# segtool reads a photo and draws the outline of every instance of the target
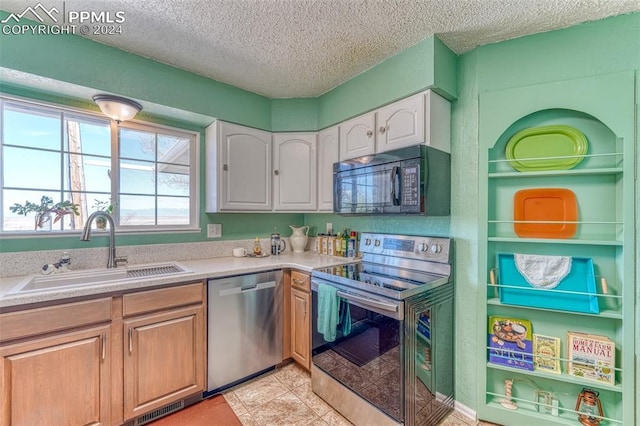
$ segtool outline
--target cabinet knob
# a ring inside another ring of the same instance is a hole
[[[229,165],[225,164],[223,166],[223,171],[228,171],[228,166]]]
[[[386,127],[384,126],[382,126],[379,128],[379,132],[382,134],[384,134],[386,131]]]
[[[369,130],[370,131],[367,131],[366,135],[368,136],[366,137],[370,137],[369,138],[373,136],[373,132]]]
[[[277,177],[279,175],[279,171],[278,170],[274,170],[274,173]]]

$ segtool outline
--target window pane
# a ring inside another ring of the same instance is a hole
[[[155,225],[155,196],[136,196],[122,195],[120,198],[119,212],[120,210],[120,225],[132,226]]]
[[[156,159],[155,134],[153,133],[123,128],[120,129],[120,158],[129,158],[153,161],[157,160]]]
[[[65,149],[71,152],[99,155],[110,157],[111,153],[111,133],[110,126],[108,122],[93,120],[83,120],[77,117],[69,116],[65,115]]]
[[[188,139],[173,136],[158,134],[158,161],[160,162],[189,165],[190,161],[190,148],[189,146],[190,140]]]
[[[60,150],[61,146],[61,122],[59,113],[48,112],[34,108],[22,108],[18,106],[10,104],[5,104],[3,119],[3,143],[8,144],[25,146],[44,149]]]
[[[65,170],[67,171],[64,183],[64,190],[81,191],[106,192],[111,192],[111,160],[108,158],[72,154],[65,157]]]
[[[158,197],[158,225],[188,225],[190,217],[189,214],[189,198],[167,197]]]
[[[121,160],[120,165],[120,193],[137,194],[155,194],[155,176],[154,163],[128,160]]]
[[[46,196],[52,199],[54,204],[61,201],[59,193],[55,192],[50,192],[23,190],[3,190],[3,206],[5,206],[3,213],[3,231],[35,231],[35,223],[36,211],[29,212],[25,215],[12,212],[11,209],[16,203],[24,207],[28,203],[32,203],[40,207],[42,197]],[[61,229],[62,222],[59,221],[52,226],[52,230]]]
[[[3,152],[3,171],[4,187],[10,187],[35,188],[56,190],[60,190],[61,175],[60,156],[60,152],[42,151],[22,148],[4,147]]]
[[[158,164],[158,195],[178,195],[189,196],[189,167],[185,166],[170,165],[164,164]]]

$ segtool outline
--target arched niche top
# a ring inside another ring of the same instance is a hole
[[[580,112],[600,122],[618,137],[629,141],[633,140],[634,131],[634,72],[616,73],[507,89],[498,91],[481,93],[479,100],[479,123],[480,145],[489,148],[493,147],[506,129],[526,117],[554,109],[560,110]]]
[[[552,108],[535,112],[522,117],[507,127],[497,139],[493,147],[489,149],[489,160],[501,160],[506,158],[506,151],[509,141],[519,132],[526,129],[558,125],[570,126],[585,135],[587,142],[587,152],[577,165],[570,168],[619,167],[622,156],[623,146],[623,140],[616,135],[609,127],[593,116],[581,111],[558,108]],[[498,163],[491,168],[493,172],[504,172],[515,171],[508,163]]]

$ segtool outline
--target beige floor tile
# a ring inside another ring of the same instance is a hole
[[[241,386],[234,390],[235,394],[245,407],[251,411],[251,408],[268,402],[275,398],[288,392],[288,390],[277,378],[272,375],[267,375],[255,381],[250,382],[244,386]]]
[[[282,368],[277,370],[273,375],[281,381],[288,389],[292,390],[300,386],[311,382],[310,376],[308,372],[301,367],[294,363],[290,363]]]
[[[320,418],[330,426],[349,426],[353,424],[350,422],[335,411],[331,410]]]
[[[248,412],[246,408],[237,396],[234,391],[229,391],[222,393],[225,399],[236,415],[244,414]]]
[[[309,382],[292,390],[294,391],[292,392],[319,416],[322,416],[328,412],[332,410],[332,407],[328,404],[321,398],[314,393],[313,394],[311,383]]]
[[[469,418],[457,412],[453,412],[446,417],[441,423],[441,426],[473,426],[476,424],[475,420]]]
[[[304,426],[317,418],[316,414],[291,392],[287,392],[279,396],[264,404],[251,408],[250,413],[259,425]]]
[[[245,414],[239,415],[236,414],[243,426],[259,426],[259,425],[251,415],[247,412],[243,413]]]

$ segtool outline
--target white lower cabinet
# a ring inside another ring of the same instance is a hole
[[[305,211],[316,210],[317,202],[317,175],[316,171],[317,163],[317,133],[275,133],[273,137],[273,171],[274,193],[274,210],[281,211]]]
[[[318,154],[317,187],[318,211],[333,211],[333,164],[339,161],[339,126],[333,126],[318,133]]]

